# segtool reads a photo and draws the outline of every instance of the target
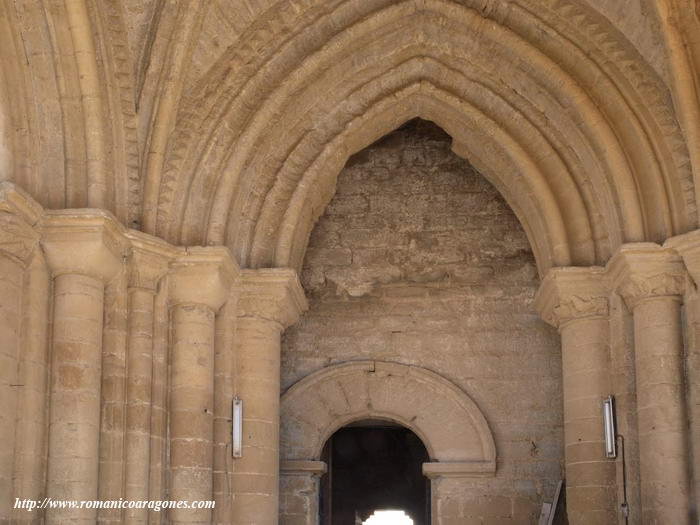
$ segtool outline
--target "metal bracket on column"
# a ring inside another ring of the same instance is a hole
[[[614,397],[610,394],[603,402],[604,437],[605,439],[605,452],[607,458],[617,458],[616,441],[615,414],[614,405]]]
[[[234,458],[238,458],[242,457],[243,415],[243,402],[239,397],[234,397],[232,407],[232,455]]]

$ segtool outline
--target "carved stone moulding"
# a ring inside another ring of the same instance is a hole
[[[0,182],[0,252],[16,261],[23,266],[30,260],[39,240],[39,234],[36,229],[36,225],[41,219],[43,212],[42,207],[37,203],[25,192],[10,182]]]
[[[590,267],[565,267],[553,268],[548,272],[539,289],[535,301],[535,307],[546,322],[558,328],[573,320],[588,318],[606,318],[609,313],[609,284],[604,268],[596,266]]]
[[[676,297],[680,300],[686,285],[687,273],[681,257],[674,249],[653,243],[632,243],[623,245],[608,263],[606,269],[613,287],[622,297],[631,310],[642,301],[660,297]]]

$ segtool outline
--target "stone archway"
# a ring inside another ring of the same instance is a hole
[[[306,377],[288,389],[281,399],[281,503],[280,512],[281,522],[314,524],[318,510],[318,477],[325,472],[326,466],[320,459],[324,443],[338,429],[352,422],[367,419],[381,419],[393,421],[413,431],[425,443],[431,462],[423,464],[423,473],[433,480],[432,500],[433,520],[439,523],[442,494],[451,492],[462,479],[495,475],[496,451],[494,439],[485,418],[475,403],[458,387],[441,376],[424,368],[389,362],[373,361],[355,361],[325,368]]]

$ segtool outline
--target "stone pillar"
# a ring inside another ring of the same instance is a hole
[[[290,461],[282,461],[280,469],[281,473],[280,487],[281,495],[279,515],[281,525],[317,525],[319,513],[319,499],[320,479],[327,471],[327,464],[322,461],[305,461],[294,460]]]
[[[128,302],[127,398],[126,410],[125,463],[125,499],[136,501],[149,500],[152,389],[153,369],[153,342],[155,297],[158,289],[159,279],[166,273],[168,260],[172,250],[169,246],[150,237],[136,232],[129,232],[132,244],[132,252],[129,267]],[[149,510],[145,508],[132,508],[125,511],[124,522],[130,524],[147,524]]]
[[[53,276],[54,292],[52,364],[51,370],[47,496],[55,500],[96,500],[98,493],[98,476],[104,292],[105,285],[119,270],[126,252],[122,239],[122,230],[110,215],[89,210],[64,210],[55,212],[48,212],[45,218],[42,244]],[[67,523],[95,523],[97,509],[64,509],[47,509],[46,522],[50,524]]]
[[[606,458],[602,414],[602,402],[610,393],[610,358],[608,289],[603,268],[597,267],[582,268],[568,267],[551,269],[543,281],[536,300],[537,309],[544,320],[558,329],[561,335],[563,381],[566,482],[566,502],[569,523],[583,525],[617,523],[616,480],[615,461]]]
[[[33,334],[23,334],[23,319],[28,302],[24,294],[32,288],[24,285],[28,277],[27,265],[32,259],[38,240],[38,235],[31,226],[37,221],[40,210],[31,210],[31,203],[6,183],[0,183],[0,523],[9,523],[15,513],[28,521],[32,514],[26,511],[13,512],[14,496],[22,499],[37,495],[35,490],[25,496],[16,490],[15,484],[30,478],[23,488],[36,488],[30,477],[32,472],[19,472],[14,468],[25,466],[34,470],[37,463],[41,463],[41,454],[37,457],[25,456],[38,448],[30,442],[43,442],[43,428],[35,426],[36,421],[43,423],[43,412],[20,414],[18,410],[44,408],[36,403],[36,394],[43,392],[45,374],[44,361],[33,368],[31,361],[44,356],[45,346],[40,348],[32,344]],[[28,430],[40,430],[39,435],[26,436]],[[30,443],[20,441],[24,436]],[[40,298],[32,297],[32,302]]]
[[[689,409],[690,428],[689,433],[689,447],[692,460],[692,473],[691,477],[696,507],[700,502],[700,289],[700,229],[668,239],[664,245],[674,249],[683,259],[685,266],[696,287],[688,286],[684,299],[686,308],[685,328],[687,332],[687,362],[686,377],[688,381],[688,398],[686,402]]]
[[[284,329],[294,323],[308,306],[303,291],[294,270],[289,269],[243,270],[239,293],[238,324],[236,338],[237,394],[243,401],[243,456],[235,460],[233,479],[234,502],[232,523],[236,525],[273,525],[278,523],[279,477],[279,413],[280,391],[280,337]]]
[[[635,363],[638,425],[640,456],[642,522],[646,524],[690,524],[689,498],[690,494],[687,419],[684,395],[683,346],[680,308],[687,275],[681,259],[673,250],[650,243],[634,243],[623,246],[607,265],[615,287],[633,313],[634,325]]]
[[[170,287],[171,345],[170,422],[170,484],[169,499],[186,501],[213,500],[213,448],[215,315],[229,296],[231,285],[237,274],[237,270],[227,250],[223,248],[188,248],[187,253],[171,262]],[[206,509],[170,509],[170,524],[195,523],[208,524],[212,522],[212,508]]]

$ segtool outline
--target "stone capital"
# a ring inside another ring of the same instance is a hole
[[[266,268],[254,270],[243,270],[239,282],[238,317],[244,318],[249,317],[269,320],[278,323],[284,328],[294,324],[308,307],[304,292],[297,275],[293,269],[285,268]]]
[[[630,243],[622,246],[607,264],[606,270],[610,277],[613,287],[622,297],[630,309],[634,309],[636,305],[645,300],[660,297],[675,297],[680,299],[684,291],[687,273],[682,259],[675,250],[652,243]]]
[[[130,230],[125,234],[131,244],[131,251],[128,268],[129,274],[129,288],[141,288],[155,292],[161,277],[167,273],[170,261],[182,253],[176,248],[162,240],[139,231]]]
[[[700,286],[700,230],[696,230],[670,238],[664,244],[664,246],[675,250],[682,258],[686,268],[689,274],[693,280],[696,286]]]
[[[609,287],[603,267],[560,267],[550,269],[540,287],[535,300],[535,307],[542,318],[549,324],[558,328],[573,320],[595,318],[606,318],[609,313]]]
[[[43,219],[41,243],[50,269],[54,277],[64,274],[79,274],[94,277],[106,283],[116,275],[121,268],[128,253],[129,244],[124,235],[124,229],[112,215],[104,211],[88,209],[66,210],[47,211]]]
[[[186,304],[192,304],[205,305],[215,311],[219,310],[230,296],[231,288],[240,271],[227,248],[220,246],[210,247],[191,247],[183,249],[170,263],[170,271],[169,290],[171,306]]]
[[[23,191],[10,182],[0,182],[0,252],[16,260],[23,265],[27,263],[38,244],[40,236],[35,227],[39,222],[43,213],[42,207]]]

